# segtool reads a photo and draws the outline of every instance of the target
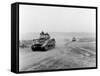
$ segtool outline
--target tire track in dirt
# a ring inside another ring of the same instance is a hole
[[[93,56],[97,53],[95,51],[91,51],[91,50],[80,47],[75,45],[76,46],[71,45],[73,46],[69,46],[67,45],[74,44],[74,42],[69,42],[65,44],[66,46],[66,48],[68,48],[73,52],[78,54],[82,54],[84,56]]]
[[[25,70],[24,68],[24,71],[28,71],[32,70],[30,71],[39,70],[47,70],[60,69],[68,69],[72,67],[79,67],[79,65],[68,61],[67,62],[63,61],[63,59],[62,58],[56,59],[52,58],[54,57],[51,57],[47,58],[37,63],[32,65]]]

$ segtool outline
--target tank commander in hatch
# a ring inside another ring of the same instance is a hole
[[[50,35],[47,33],[45,33],[45,37],[47,40],[50,39]]]
[[[40,34],[40,39],[45,39],[46,40],[50,39],[50,35],[48,33],[44,33],[43,30]]]

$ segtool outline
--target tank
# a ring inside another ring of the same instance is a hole
[[[75,42],[76,40],[76,38],[74,36],[72,39],[72,42]]]
[[[45,51],[55,48],[55,44],[56,42],[54,38],[50,38],[50,35],[47,33],[42,32],[41,31],[40,36],[38,39],[34,39],[33,42],[33,43],[31,47],[32,51]]]

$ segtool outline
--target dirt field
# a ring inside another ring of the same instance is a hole
[[[95,41],[84,41],[80,42],[82,41],[71,42],[69,37],[69,39],[66,39],[66,37],[56,37],[56,47],[53,49],[49,50],[45,52],[43,52],[37,51],[33,52],[30,47],[26,48],[19,48],[19,71],[27,71],[42,70],[60,69],[65,69],[76,68],[80,68],[84,67],[82,68],[89,67],[95,67],[96,65],[96,56]]]

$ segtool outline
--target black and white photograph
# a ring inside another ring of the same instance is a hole
[[[71,69],[86,68],[96,67],[96,9],[88,8],[84,8],[68,7],[52,6],[34,5],[28,5],[20,4],[19,7],[19,72],[25,71],[23,72],[32,71],[51,70],[67,69]]]

